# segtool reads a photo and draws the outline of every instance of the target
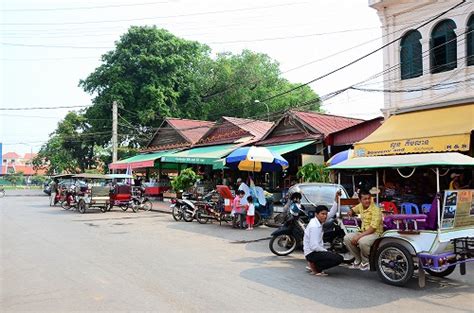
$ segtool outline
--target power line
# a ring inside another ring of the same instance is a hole
[[[322,79],[342,70],[370,56],[377,52],[382,50],[386,47],[400,40],[403,36],[400,36],[395,39],[368,53],[349,62],[344,65],[339,67],[313,79],[305,83],[301,84],[297,86],[264,99],[259,101],[262,103],[276,98],[292,92],[303,87]],[[431,18],[413,30],[417,30],[423,27],[442,16],[462,5],[467,1],[463,0],[451,8],[450,8]]]
[[[60,48],[81,49],[111,49],[115,47],[109,46],[72,46],[64,45],[66,46],[58,45],[54,45],[34,44],[24,44],[18,43],[0,42],[0,45],[9,46],[27,47],[46,48]]]
[[[0,111],[14,111],[21,110],[25,111],[36,110],[49,110],[56,109],[75,108],[81,108],[91,106],[89,105],[75,105],[73,106],[66,106],[46,107],[17,107],[19,108],[12,107],[6,108],[0,107]]]
[[[139,18],[126,19],[108,20],[97,21],[77,22],[61,22],[39,23],[0,23],[0,25],[4,25],[6,26],[10,25],[14,26],[27,25],[33,25],[37,26],[44,25],[76,25],[91,24],[110,23],[127,22],[160,19],[174,18],[181,17],[188,17],[219,14],[225,13],[240,12],[258,10],[280,7],[292,6],[297,5],[303,4],[307,4],[309,2],[298,2],[296,3],[286,3],[274,5],[264,6],[259,6],[243,8],[222,10],[208,11],[191,13],[185,14],[169,15],[149,17]]]
[[[78,7],[71,7],[49,8],[37,8],[15,9],[2,9],[3,12],[34,12],[39,11],[37,12],[54,11],[70,11],[81,10],[100,9],[113,8],[124,7],[128,7],[143,6],[161,4],[170,3],[170,1],[157,1],[153,2],[139,3],[127,4],[105,5],[96,6]]]

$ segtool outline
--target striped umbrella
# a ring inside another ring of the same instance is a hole
[[[226,166],[243,171],[259,172],[264,171],[264,172],[275,171],[285,169],[288,167],[288,162],[280,155],[264,147],[249,146],[251,147],[242,147],[235,150],[225,159],[226,163]]]

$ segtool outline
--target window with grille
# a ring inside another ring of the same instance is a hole
[[[432,32],[430,42],[430,61],[431,73],[436,73],[443,72],[455,69],[457,66],[457,41],[455,32],[456,24],[451,20],[444,20],[437,24]]]
[[[468,20],[467,27],[466,39],[467,51],[467,65],[470,66],[474,65],[474,15],[471,15],[470,19]]]
[[[400,58],[401,78],[402,80],[421,76],[423,71],[422,62],[422,53],[421,34],[417,31],[410,31],[402,38],[400,46]]]

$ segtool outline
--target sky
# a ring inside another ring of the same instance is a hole
[[[100,65],[100,56],[114,47],[114,42],[133,25],[157,25],[180,37],[208,44],[214,53],[227,51],[238,53],[245,49],[267,54],[279,62],[283,76],[293,82],[305,83],[381,46],[381,24],[375,10],[369,7],[367,0],[239,0],[159,0],[83,1],[35,0],[2,0],[0,6],[0,108],[82,106],[91,104],[91,96],[78,87],[79,80],[85,78]],[[70,109],[22,110],[0,111],[0,140],[3,144],[3,152],[14,151],[18,153],[37,152],[55,129],[58,123]],[[384,96],[380,93],[371,93],[349,90],[323,103],[323,108],[327,113],[366,119],[380,116]],[[321,96],[359,82],[383,70],[382,52],[378,52],[346,69],[309,85]],[[381,78],[370,82],[372,87],[381,87]]]

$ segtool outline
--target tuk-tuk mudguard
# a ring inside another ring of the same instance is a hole
[[[384,232],[374,243],[371,248],[369,257],[370,269],[371,271],[375,271],[375,264],[376,260],[377,252],[380,247],[386,243],[390,242],[394,242],[398,243],[402,245],[410,252],[413,257],[416,257],[417,253],[431,251],[436,243],[437,233],[436,231],[423,231],[418,234],[401,234],[395,230]]]

